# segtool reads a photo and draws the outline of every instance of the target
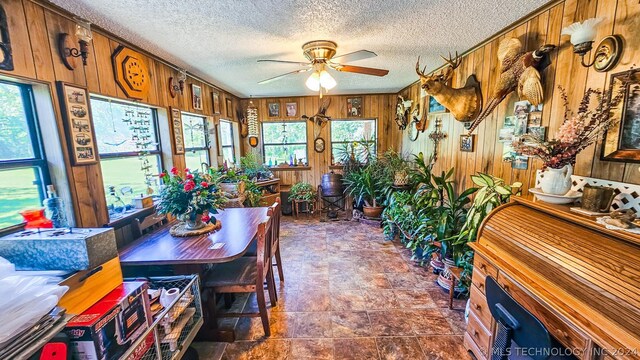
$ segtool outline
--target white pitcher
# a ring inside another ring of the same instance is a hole
[[[572,183],[571,177],[573,170],[572,166],[568,164],[562,168],[558,169],[548,168],[543,172],[543,176],[541,180],[541,187],[543,192],[549,194],[560,195],[564,195],[571,189]]]

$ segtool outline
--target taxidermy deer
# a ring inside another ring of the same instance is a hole
[[[416,71],[420,78],[421,86],[429,95],[434,97],[438,102],[449,110],[456,120],[466,122],[473,120],[481,110],[482,106],[482,97],[480,87],[475,75],[470,75],[467,79],[465,86],[457,89],[448,85],[453,75],[454,70],[461,64],[461,58],[456,51],[456,56],[454,60],[449,52],[449,59],[442,57],[449,65],[442,71],[436,74],[426,75],[425,72],[426,68],[420,71],[420,57],[416,64]]]
[[[521,41],[516,38],[506,38],[500,42],[498,50],[498,57],[500,64],[500,75],[492,94],[491,98],[488,100],[487,105],[480,115],[475,119],[467,131],[471,133],[512,91],[517,90],[520,99],[528,100],[532,105],[537,106],[543,102],[544,91],[542,87],[540,72],[549,65],[549,54],[557,46],[548,44],[542,46],[535,51],[523,52]]]

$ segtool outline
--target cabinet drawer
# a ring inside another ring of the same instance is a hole
[[[479,270],[475,267],[474,267],[472,275],[472,283],[484,296],[485,292],[485,288],[486,274],[484,274]]]
[[[79,271],[63,281],[60,285],[69,286],[69,290],[60,300],[59,305],[67,310],[68,314],[80,314],[90,307],[99,300],[105,296],[123,282],[123,277],[120,265],[119,258],[116,257],[95,268],[90,270]]]
[[[573,328],[531,296],[529,293],[514,281],[500,271],[498,279],[499,285],[517,301],[521,305],[542,322],[549,332],[555,338],[566,347],[572,349],[578,349],[585,351],[589,343],[586,337]]]
[[[471,337],[470,333],[465,333],[464,338],[464,343],[463,341],[464,346],[468,353],[471,353],[476,360],[486,360],[487,358],[480,350],[477,345]]]
[[[486,260],[481,256],[476,253],[474,259],[474,270],[476,270],[486,277],[487,276],[491,276],[496,279],[498,275],[498,269]]]
[[[471,286],[470,293],[470,307],[471,311],[475,314],[484,326],[485,328],[490,329],[492,321],[492,316],[488,307],[486,298],[475,286]]]
[[[467,328],[467,333],[470,337],[475,343],[485,357],[490,353],[489,351],[491,343],[491,332],[487,329],[484,326],[476,316],[476,315],[471,312],[469,315],[469,320]]]

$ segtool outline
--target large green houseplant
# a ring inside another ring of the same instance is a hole
[[[366,166],[353,169],[345,174],[343,180],[345,187],[345,192],[356,200],[357,203],[363,203],[363,212],[365,216],[373,218],[379,218],[384,208],[392,182],[389,171],[385,167],[384,163],[376,159],[371,159]]]

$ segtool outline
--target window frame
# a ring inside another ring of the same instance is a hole
[[[185,129],[184,122],[184,116],[186,115],[190,117],[196,117],[201,119],[203,123],[204,139],[205,145],[202,147],[185,147],[185,153],[190,152],[194,153],[197,151],[205,151],[208,165],[211,166],[210,142],[208,124],[207,117],[202,115],[185,112],[181,112],[181,118],[183,133],[183,138],[186,139]],[[233,135],[233,128],[232,133]],[[233,143],[233,137],[232,140]]]
[[[350,143],[354,140],[348,141],[333,141],[332,134],[333,132],[332,127],[334,123],[341,122],[357,122],[370,121],[374,123],[374,128],[375,136],[373,140],[373,150],[374,154],[377,154],[378,146],[378,123],[377,119],[373,118],[368,119],[331,119],[329,130],[330,154],[333,155],[334,145],[341,145]]]
[[[32,85],[6,80],[0,79],[0,83],[18,87],[20,91],[21,99],[25,115],[25,119],[29,133],[30,142],[33,150],[33,157],[31,158],[8,160],[0,160],[0,170],[9,170],[30,168],[34,170],[35,185],[36,185],[41,202],[46,198],[46,186],[51,183],[51,178],[48,166],[42,135],[35,105],[35,99]],[[0,229],[12,229],[21,224],[14,224]]]
[[[308,123],[305,121],[263,121],[260,128],[261,132],[263,164],[267,164],[265,146],[273,146],[296,145],[305,145],[306,160],[308,164],[309,160],[308,135]],[[265,135],[264,126],[266,124],[281,124],[283,123],[288,124],[299,123],[303,123],[305,126],[305,130],[304,134],[305,138],[305,142],[289,142],[285,144],[280,142],[281,143],[266,143],[264,139],[264,133]],[[275,163],[274,167],[278,165]]]
[[[234,130],[233,121],[225,119],[221,119],[219,120],[220,128],[220,146],[221,154],[220,154],[224,162],[224,149],[227,148],[231,148],[233,157],[233,164],[236,164],[236,160],[235,137]],[[231,145],[224,145],[223,143],[222,128],[222,123],[228,123],[229,125],[230,131]]]

